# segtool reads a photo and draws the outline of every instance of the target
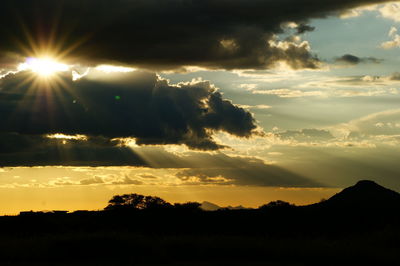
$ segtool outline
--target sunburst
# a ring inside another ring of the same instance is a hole
[[[61,63],[50,57],[42,57],[36,58],[28,57],[25,62],[19,65],[18,70],[22,71],[26,71],[27,70],[31,71],[37,75],[42,78],[50,78],[60,72],[65,72],[70,70],[70,67],[66,64]]]

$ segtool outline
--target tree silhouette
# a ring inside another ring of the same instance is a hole
[[[139,195],[141,194],[135,194],[130,194],[118,195],[114,196],[108,203],[108,206],[104,209],[107,210],[132,209],[138,210],[153,209],[158,209],[170,207],[173,205],[158,197]]]
[[[269,209],[285,208],[292,207],[296,206],[288,202],[280,200],[276,200],[278,201],[272,201],[267,204],[265,204],[259,207],[260,210]]]
[[[174,207],[176,210],[187,211],[201,211],[201,207],[200,209],[201,204],[197,202],[187,202],[185,203],[176,203],[175,202]]]

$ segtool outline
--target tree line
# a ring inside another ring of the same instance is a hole
[[[109,201],[107,206],[103,209],[107,211],[124,210],[155,210],[170,209],[193,210],[201,210],[201,203],[197,202],[176,203],[172,204],[159,197],[153,196],[147,196],[139,194],[133,193],[131,194],[115,195]],[[257,209],[289,208],[296,205],[281,200],[277,200],[261,206]]]

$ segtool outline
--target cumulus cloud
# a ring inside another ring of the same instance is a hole
[[[394,36],[397,32],[397,28],[392,26],[390,30],[389,31],[388,35],[390,36]]]
[[[379,9],[379,11],[382,16],[382,17],[387,18],[393,20],[397,22],[400,22],[400,4],[397,2],[394,2],[386,4]]]
[[[379,4],[371,4],[373,5],[368,5],[351,9],[342,11],[340,15],[341,18],[345,19],[350,18],[357,17],[361,15],[365,12],[369,11],[373,11],[377,10],[380,6]]]
[[[209,81],[195,80],[186,83],[172,84],[153,73],[138,71],[134,72],[104,75],[95,71],[74,82],[68,77],[63,78],[62,82],[63,86],[54,86],[47,88],[39,85],[33,88],[30,84],[24,83],[29,73],[22,72],[9,75],[1,80],[0,105],[3,121],[0,125],[0,132],[13,132],[22,135],[39,135],[61,133],[72,135],[81,134],[89,136],[102,136],[107,139],[122,138],[135,138],[137,145],[178,144],[183,144],[193,149],[208,150],[213,150],[224,148],[212,139],[213,132],[223,131],[239,137],[250,137],[256,128],[255,121],[251,113],[227,100],[222,95]]]
[[[387,2],[383,0],[287,0],[279,1],[257,0],[252,1],[244,0],[231,1],[225,0],[206,0],[202,1],[178,0],[159,1],[155,0],[120,0],[108,1],[88,0],[3,0],[0,12],[0,31],[2,35],[1,52],[22,54],[29,48],[28,40],[38,43],[37,47],[43,47],[52,42],[59,52],[69,51],[70,55],[92,62],[116,62],[155,69],[172,69],[190,65],[212,68],[237,69],[255,68],[260,69],[272,67],[279,60],[294,68],[318,68],[318,59],[302,46],[297,46],[293,43],[286,49],[270,45],[270,41],[278,34],[283,32],[282,24],[292,22],[299,25],[296,30],[300,33],[314,29],[306,23],[313,18],[320,18],[339,14],[346,10],[369,4]],[[56,44],[55,40],[64,40]]]
[[[381,48],[386,49],[390,49],[398,47],[400,47],[400,35],[398,34],[397,33],[397,29],[398,28],[392,27],[388,33],[389,37],[392,37],[392,40],[384,42],[381,44]]]
[[[284,40],[278,40],[275,38],[269,40],[269,44],[270,48],[274,51],[271,62],[271,67],[277,67],[283,65],[293,69],[314,69],[319,68],[320,62],[315,56],[311,54],[311,48],[309,42],[305,41],[300,42],[300,39],[296,36],[292,36],[291,38]]]

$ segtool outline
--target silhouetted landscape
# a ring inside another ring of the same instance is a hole
[[[0,218],[1,242],[1,265],[180,265],[395,265],[398,261],[398,252],[400,248],[400,194],[385,188],[371,181],[361,181],[328,199],[308,206],[296,206],[284,201],[273,201],[256,209],[222,208],[212,211],[202,211],[200,203],[192,202],[181,204],[171,204],[157,197],[134,194],[117,195],[113,197],[103,211],[77,211],[70,213],[61,211],[47,212],[22,212],[17,216],[4,216]]]
[[[333,266],[398,265],[400,258],[400,69],[400,0],[0,0],[0,265],[149,265],[204,265]]]

